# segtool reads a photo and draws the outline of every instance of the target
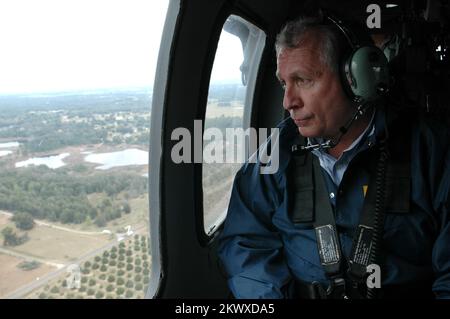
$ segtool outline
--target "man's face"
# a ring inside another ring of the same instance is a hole
[[[301,47],[294,49],[286,48],[281,50],[277,58],[277,76],[284,88],[284,94],[283,105],[297,125],[301,134],[306,137],[314,137],[333,138],[339,134],[339,128],[345,125],[352,113],[353,107],[343,91],[338,75],[320,58],[320,46],[318,38],[310,34],[304,36]]]

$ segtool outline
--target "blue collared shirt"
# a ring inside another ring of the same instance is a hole
[[[375,143],[375,126],[374,122],[375,112],[373,112],[371,119],[367,127],[359,136],[342,154],[338,159],[332,156],[323,149],[312,150],[312,152],[319,160],[321,166],[329,175],[337,187],[339,186],[347,168],[352,159],[359,153],[367,149],[371,144]],[[323,138],[308,138],[308,144],[316,144],[324,142]]]

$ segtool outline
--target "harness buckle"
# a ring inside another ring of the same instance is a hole
[[[331,280],[329,287],[327,289],[327,294],[328,298],[333,299],[349,299],[351,298],[347,295],[346,288],[346,284],[345,279],[339,277]]]

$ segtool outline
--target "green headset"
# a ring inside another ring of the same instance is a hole
[[[384,52],[373,44],[360,44],[355,35],[342,21],[333,16],[328,13],[324,13],[324,23],[327,19],[345,38],[349,45],[350,50],[346,50],[340,58],[340,62],[339,69],[342,85],[349,98],[356,102],[372,102],[381,98],[388,89],[389,85],[389,75],[388,62]]]

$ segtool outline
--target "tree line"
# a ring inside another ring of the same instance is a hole
[[[101,173],[89,176],[74,176],[63,170],[52,170],[44,166],[39,166],[13,171],[6,171],[0,172],[0,209],[18,213],[28,213],[34,218],[60,222],[68,224],[73,223],[77,224],[82,223],[89,219],[93,221],[100,227],[105,225],[107,221],[118,218],[124,213],[130,213],[131,209],[126,200],[118,200],[117,195],[122,192],[127,192],[128,196],[137,197],[147,191],[147,179],[141,176],[129,173],[123,173],[111,174]],[[94,193],[105,193],[109,198],[94,206],[89,200],[87,196]],[[20,216],[15,218],[26,227],[30,227],[28,219]]]

